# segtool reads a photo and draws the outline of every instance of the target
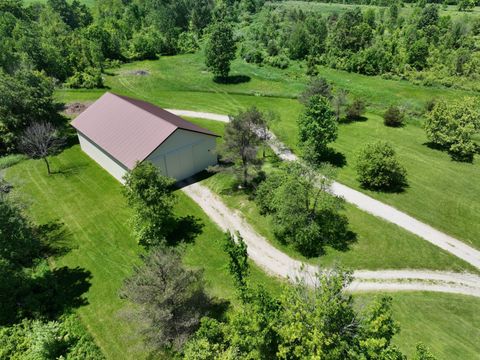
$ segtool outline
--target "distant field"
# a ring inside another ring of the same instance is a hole
[[[421,112],[429,99],[436,98],[453,99],[468,95],[475,96],[480,94],[448,88],[416,86],[406,81],[388,80],[324,68],[320,68],[320,74],[336,85],[346,89],[353,95],[365,99],[369,105],[368,121],[340,125],[340,137],[333,146],[345,155],[346,165],[338,171],[339,180],[359,190],[353,169],[355,153],[363,144],[380,138],[388,140],[394,145],[401,161],[407,168],[410,187],[402,194],[388,194],[363,191],[374,197],[392,205],[437,228],[480,248],[480,203],[477,199],[480,192],[480,182],[473,180],[480,178],[480,156],[476,156],[473,164],[454,162],[446,153],[427,147],[421,118],[410,118],[406,127],[398,129],[385,127],[380,116],[389,104],[405,105],[410,111]],[[279,113],[281,121],[274,125],[273,131],[289,146],[297,151],[297,120],[303,106],[295,99],[304,88],[307,81],[305,69],[296,64],[284,71],[267,67],[258,67],[236,59],[233,65],[233,74],[246,76],[247,82],[226,85],[213,82],[211,74],[205,71],[201,54],[163,57],[159,60],[132,63],[112,70],[113,75],[106,76],[106,82],[112,91],[146,100],[164,107],[207,111],[228,114],[253,105],[266,110],[273,110]],[[65,102],[82,101],[91,101],[99,97],[105,90],[62,90],[57,93],[58,99]],[[136,69],[144,69],[151,73],[147,76],[137,76],[130,73]]]
[[[377,9],[381,8],[388,9],[388,7],[382,7],[374,5],[359,5],[351,4],[327,3],[308,1],[285,1],[281,2],[268,3],[271,6],[280,6],[289,9],[300,9],[303,11],[313,11],[328,15],[335,13],[341,13],[353,8],[359,7],[363,10],[370,8]],[[480,16],[480,7],[476,7],[470,12],[459,12],[457,6],[448,5],[446,9],[440,6],[440,15],[447,16],[451,16],[452,18],[473,17]],[[407,16],[414,11],[414,7],[408,4],[405,4],[400,10],[401,15]]]

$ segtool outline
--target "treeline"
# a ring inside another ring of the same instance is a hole
[[[210,21],[214,4],[212,0],[155,1],[145,0],[117,1],[97,1],[92,10],[77,0],[70,2],[63,0],[48,0],[46,4],[36,3],[25,7],[21,1],[0,0],[0,66],[5,72],[12,73],[22,67],[26,67],[43,71],[48,75],[69,86],[90,88],[103,86],[101,73],[104,67],[116,62],[154,58],[161,54],[175,54],[179,52],[195,50],[196,40]]]
[[[386,6],[390,6],[393,4],[397,4],[406,3],[413,4],[419,2],[416,0],[405,0],[401,1],[397,0],[305,0],[311,2],[334,3],[354,5],[365,5]],[[429,3],[449,5],[458,5],[466,0],[424,0],[424,3]],[[477,7],[480,3],[478,0],[471,0],[472,5]]]
[[[315,74],[317,65],[321,65],[368,75],[382,75],[387,78],[406,79],[425,85],[442,84],[440,85],[479,89],[480,59],[479,45],[480,35],[480,17],[473,20],[453,19],[448,16],[440,16],[438,5],[432,4],[414,8],[413,12],[407,16],[402,16],[398,4],[392,4],[389,8],[369,9],[363,11],[359,8],[349,9],[343,13],[323,16],[317,12],[305,12],[295,9],[286,9],[282,5],[265,6],[246,29],[241,48],[241,56],[249,62],[287,68],[291,60],[307,60],[307,72],[311,75]]]

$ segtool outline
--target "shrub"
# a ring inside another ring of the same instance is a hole
[[[346,111],[346,116],[348,120],[356,120],[361,119],[366,109],[366,105],[364,101],[360,99],[356,98],[358,99],[354,99],[352,103],[347,106]]]
[[[266,61],[268,65],[282,69],[284,69],[288,68],[289,64],[289,60],[288,57],[283,54],[279,54],[281,55],[275,56],[267,57]]]
[[[403,126],[404,122],[404,113],[399,107],[391,105],[384,114],[383,116],[384,120],[384,124],[387,126],[394,127],[399,127]]]
[[[85,88],[89,89],[96,88],[100,88],[104,86],[102,77],[101,70],[97,68],[88,67],[83,71],[75,72],[75,74],[66,80],[65,86],[72,88]]]
[[[368,144],[358,153],[356,167],[357,175],[357,179],[363,187],[375,190],[385,190],[396,191],[400,190],[407,185],[405,168],[397,161],[394,150],[390,144],[381,140],[374,143]]]
[[[461,161],[472,161],[477,148],[477,146],[474,140],[476,135],[480,133],[480,103],[477,99],[470,97],[465,98],[448,103],[444,101],[438,101],[428,115],[425,123],[425,127],[427,138],[434,144],[440,147],[447,149],[453,159]]]
[[[14,165],[20,162],[25,159],[26,159],[26,156],[22,154],[13,154],[1,157],[0,158],[0,170],[5,169]]]

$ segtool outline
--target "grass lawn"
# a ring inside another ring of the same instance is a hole
[[[64,257],[56,260],[54,265],[84,268],[92,272],[92,286],[86,294],[89,304],[77,310],[83,322],[109,359],[143,359],[148,355],[138,347],[139,341],[134,335],[136,327],[118,317],[118,311],[127,304],[118,298],[117,293],[122,281],[137,261],[140,250],[131,237],[128,222],[130,213],[125,204],[119,183],[80,151],[78,146],[74,146],[53,159],[53,168],[64,173],[46,176],[44,164],[39,161],[24,161],[8,169],[6,176],[16,187],[15,194],[28,202],[30,215],[38,222],[62,221],[68,231],[68,242],[75,248]],[[462,359],[473,359],[478,350],[478,343],[473,340],[478,332],[478,299],[448,295],[422,293],[402,294],[394,294],[395,313],[402,326],[403,331],[395,341],[404,352],[410,351],[417,341],[422,341],[431,347],[441,359],[450,359],[455,351],[464,355]],[[231,281],[226,270],[226,258],[219,241],[222,234],[190,199],[179,192],[178,214],[192,214],[200,218],[205,225],[203,232],[192,245],[187,246],[184,262],[190,266],[204,268],[209,290],[212,295],[229,299],[233,299],[233,290]],[[279,282],[267,276],[254,266],[251,274],[254,282],[264,284],[271,291],[278,292]],[[358,296],[360,303],[365,303],[373,295],[362,294]]]
[[[476,156],[473,164],[453,162],[446,153],[427,147],[421,119],[411,118],[403,129],[384,128],[380,115],[385,106],[392,103],[408,105],[412,111],[419,112],[430,98],[457,98],[475,93],[446,88],[417,86],[405,81],[396,81],[322,68],[320,75],[369,102],[368,121],[341,125],[339,138],[334,146],[346,156],[346,165],[338,171],[339,180],[359,190],[353,170],[354,154],[362,144],[381,138],[389,140],[397,150],[400,159],[407,167],[410,186],[403,194],[388,194],[365,192],[480,249],[480,204],[475,195],[480,193],[480,182],[472,180],[480,176],[480,157]],[[252,105],[278,112],[281,119],[272,129],[288,145],[297,151],[297,131],[296,122],[302,107],[295,98],[303,89],[307,80],[304,69],[298,64],[293,64],[291,68],[284,70],[254,66],[237,59],[232,66],[233,74],[249,76],[250,81],[238,84],[218,84],[212,81],[211,75],[205,71],[201,54],[194,54],[169,57],[163,57],[157,61],[146,61],[127,64],[113,71],[106,79],[106,84],[112,91],[146,100],[164,107],[208,111],[227,114]],[[61,90],[57,92],[58,100],[66,102],[96,100],[105,90]],[[150,72],[150,76],[138,76],[131,73],[134,69],[144,69]]]
[[[428,346],[438,360],[449,360],[453,359],[472,360],[478,359],[480,352],[480,344],[478,340],[480,336],[480,299],[467,296],[425,292],[408,292],[404,293],[389,293],[393,298],[393,311],[395,319],[399,322],[401,329],[400,333],[394,338],[394,343],[398,345],[403,352],[412,358],[417,342],[422,342]],[[355,298],[358,306],[365,306],[372,298],[371,294],[357,294]]]
[[[21,197],[29,206],[29,213],[36,222],[41,223],[60,221],[64,223],[68,234],[66,241],[73,246],[73,250],[55,261],[54,265],[84,268],[92,273],[91,287],[86,296],[89,304],[77,310],[83,322],[102,350],[111,359],[144,359],[146,355],[138,345],[140,340],[135,337],[135,326],[119,317],[117,312],[127,304],[118,298],[118,292],[123,280],[131,271],[133,264],[138,263],[138,255],[141,250],[132,237],[128,223],[130,213],[121,194],[121,186],[117,181],[81,152],[78,145],[65,151],[52,161],[53,169],[64,172],[47,177],[43,162],[37,161],[25,161],[7,170],[6,178],[16,186],[15,194]],[[195,203],[179,190],[177,212],[181,215],[193,215],[199,218],[204,225],[203,232],[194,243],[187,246],[184,262],[190,266],[204,268],[209,291],[212,295],[233,300],[233,286],[226,267],[227,259],[222,249],[222,232],[212,223]],[[266,275],[257,268],[253,267],[252,278],[255,283],[262,283],[272,291],[278,291],[280,282]]]
[[[343,252],[327,247],[325,254],[317,258],[307,259],[294,250],[276,241],[273,232],[270,218],[261,215],[253,201],[243,192],[234,190],[234,179],[232,175],[223,173],[215,175],[203,180],[204,184],[221,196],[224,201],[233,209],[241,211],[255,229],[283,251],[294,257],[304,261],[322,266],[329,266],[339,262],[346,266],[356,269],[397,269],[408,268],[465,271],[477,272],[476,269],[463,261],[397,226],[361,211],[355,207],[347,204],[345,212],[349,220],[351,228],[357,235],[357,240],[348,251]],[[223,135],[225,123],[199,119],[189,119],[189,120],[218,134]],[[265,168],[272,167],[271,163],[267,162]]]

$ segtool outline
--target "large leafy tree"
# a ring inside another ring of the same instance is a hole
[[[321,160],[328,150],[328,144],[336,140],[338,133],[338,123],[334,112],[327,98],[320,95],[313,95],[306,103],[305,108],[298,121],[299,133],[299,141],[306,159],[308,162],[316,163]]]
[[[176,202],[176,198],[173,191],[174,180],[160,174],[159,170],[151,162],[145,162],[137,164],[135,168],[125,176],[125,183],[124,194],[128,203],[134,209],[133,224],[133,230],[138,243],[148,248],[153,246],[164,245],[170,237],[171,232],[175,230],[175,217],[173,212],[173,208]]]
[[[348,229],[348,219],[338,211],[342,210],[343,203],[341,199],[328,193],[330,181],[326,177],[318,176],[315,171],[299,163],[293,163],[288,165],[284,171],[272,175],[259,185],[257,193],[257,199],[262,210],[272,214],[275,234],[281,241],[291,245],[307,257],[316,256],[322,253],[325,245],[329,245],[336,248],[345,248],[353,238],[353,234]],[[329,172],[325,168],[323,172]]]
[[[464,161],[472,161],[478,145],[475,143],[474,136],[480,133],[480,100],[471,97],[467,97],[462,99],[449,102],[444,101],[440,101],[436,103],[431,112],[427,115],[427,119],[425,123],[425,128],[428,139],[434,144],[447,149],[454,159]]]
[[[53,82],[43,74],[35,71],[25,70],[18,71],[13,76],[4,73],[0,70],[0,105],[0,154],[3,153],[16,150],[18,143],[18,138],[21,132],[34,122],[45,121],[51,121],[57,118],[56,106],[53,94],[54,89]]]
[[[356,311],[352,295],[345,292],[346,287],[352,282],[352,273],[337,269],[328,272],[318,273],[316,277],[312,278],[313,288],[303,280],[298,280],[293,286],[285,287],[278,300],[262,288],[249,290],[249,301],[236,308],[226,322],[222,323],[205,317],[200,328],[184,349],[184,359],[236,358],[255,359],[292,359],[323,358],[335,360],[352,359],[379,359],[402,360],[406,357],[392,344],[392,337],[398,332],[399,328],[393,317],[390,297],[378,297],[369,307],[362,311]]]
[[[236,42],[234,36],[232,25],[225,21],[217,21],[212,27],[205,50],[205,64],[214,75],[222,81],[226,81],[229,75],[231,62],[235,59],[236,53]]]

